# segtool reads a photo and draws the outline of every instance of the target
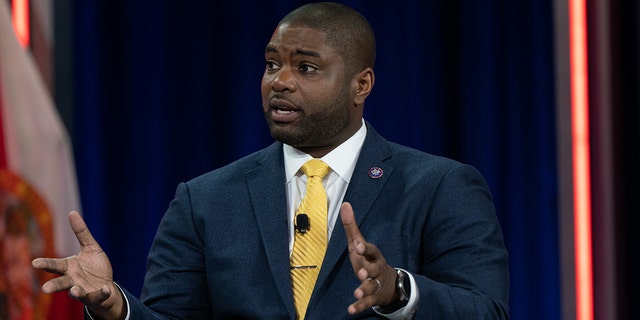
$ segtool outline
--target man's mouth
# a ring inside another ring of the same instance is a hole
[[[300,111],[300,109],[292,103],[285,99],[275,98],[270,100],[269,105],[271,109],[271,119],[276,122],[290,122],[294,121],[297,117]]]

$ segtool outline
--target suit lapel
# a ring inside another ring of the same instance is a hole
[[[393,171],[393,166],[388,159],[391,155],[387,141],[374,131],[372,127],[367,123],[368,132],[346,193],[343,201],[351,203],[354,211],[356,221],[359,226],[370,211],[373,204],[383,189]],[[334,270],[338,261],[342,256],[347,254],[347,242],[346,235],[342,226],[341,219],[338,217],[329,243],[321,271],[319,275],[316,290],[327,290],[322,286],[331,272],[339,272],[339,270]],[[378,177],[369,175],[371,170],[376,168],[382,169],[382,175]]]
[[[263,242],[271,271],[276,282],[277,288],[292,318],[295,318],[295,313],[289,266],[289,246],[286,195],[286,183],[284,173],[284,161],[282,153],[282,145],[277,142],[268,147],[265,151],[257,160],[256,167],[248,171],[246,177],[250,195],[258,224],[259,232]],[[354,210],[356,221],[359,226],[370,210],[392,173],[393,167],[388,160],[391,155],[387,141],[374,131],[367,122],[368,132],[344,199],[345,202],[350,202]],[[340,218],[338,218],[329,243],[321,271],[319,275],[315,290],[310,302],[312,307],[317,295],[316,291],[322,292],[328,289],[325,283],[330,273],[342,270],[335,270],[338,260],[347,253],[347,240]],[[371,168],[378,168],[382,169],[382,175],[377,178],[370,177],[369,172]]]
[[[248,171],[246,177],[252,203],[258,224],[259,231],[269,264],[270,269],[275,280],[277,288],[290,314],[295,317],[289,267],[289,238],[286,196],[286,183],[284,173],[284,163],[281,143],[275,143],[266,149],[262,156],[257,159],[256,167]]]

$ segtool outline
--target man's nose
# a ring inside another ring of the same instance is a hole
[[[282,67],[284,68],[280,69],[274,77],[272,83],[272,89],[277,92],[288,91],[295,91],[295,80],[294,73],[291,68],[287,67]]]

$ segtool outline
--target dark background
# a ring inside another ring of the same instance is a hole
[[[145,270],[146,256],[159,222],[168,205],[178,183],[231,162],[273,142],[262,117],[259,83],[264,69],[264,47],[281,17],[304,1],[216,1],[138,0],[134,1],[71,1],[69,6],[55,9],[65,13],[66,23],[57,18],[56,49],[56,100],[73,140],[82,204],[82,212],[93,234],[112,260],[115,280],[133,293],[140,292]],[[484,174],[491,188],[511,259],[511,315],[513,319],[560,319],[562,315],[560,273],[558,187],[553,0],[486,1],[346,1],[369,19],[377,35],[378,49],[375,87],[365,106],[365,119],[390,140],[474,165]],[[629,236],[637,227],[638,206],[632,202],[638,173],[639,120],[637,86],[638,44],[624,39],[638,39],[637,4],[615,0],[616,30],[624,32],[615,43],[615,74],[618,80],[616,110],[616,181],[621,191],[616,208],[622,235]],[[626,241],[616,240],[622,257],[636,249]],[[620,259],[620,270],[632,267],[624,257]],[[619,280],[637,280],[630,274]],[[621,296],[631,291],[622,287]]]

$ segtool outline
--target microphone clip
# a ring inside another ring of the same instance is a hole
[[[296,217],[295,230],[301,234],[305,234],[308,231],[309,227],[309,218],[306,214],[302,213],[299,213]]]

